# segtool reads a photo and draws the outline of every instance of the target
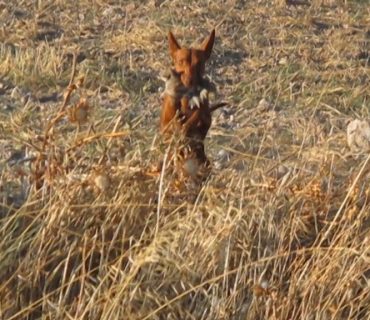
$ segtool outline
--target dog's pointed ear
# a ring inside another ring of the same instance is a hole
[[[175,56],[176,51],[177,51],[181,48],[171,31],[169,31],[168,37],[169,49],[171,57],[174,58]]]
[[[213,47],[215,39],[215,29],[213,29],[210,35],[205,39],[201,45],[200,49],[203,50],[205,57],[205,58],[207,61],[210,57]]]

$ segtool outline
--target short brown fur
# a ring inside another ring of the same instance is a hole
[[[174,128],[181,129],[186,137],[204,140],[211,124],[211,113],[209,109],[208,101],[202,103],[198,109],[194,110],[190,110],[188,97],[182,97],[181,99],[165,94],[162,107],[160,125],[161,133],[169,133],[173,132]],[[171,31],[168,37],[170,55],[174,63],[175,72],[179,75],[181,81],[185,88],[189,88],[201,86],[205,68],[205,64],[211,54],[215,37],[215,30],[213,30],[209,36],[204,40],[199,49],[189,48],[181,48]],[[176,119],[176,113],[182,111],[184,120]]]

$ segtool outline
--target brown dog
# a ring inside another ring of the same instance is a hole
[[[212,118],[211,115],[212,111],[227,104],[222,103],[212,106],[209,105],[208,93],[215,90],[214,84],[208,80],[204,78],[205,69],[205,65],[211,54],[215,38],[215,30],[213,30],[209,36],[205,39],[198,49],[192,48],[182,48],[178,43],[173,34],[169,31],[168,40],[170,54],[174,63],[174,70],[171,70],[169,76],[165,79],[166,85],[161,113],[160,126],[161,132],[168,137],[172,137],[175,132],[180,132],[184,140],[184,147],[192,152],[190,157],[195,157],[200,164],[208,166],[209,162],[206,156],[204,148],[204,140],[211,125]],[[189,156],[183,155],[186,161]]]
[[[165,89],[161,97],[170,97],[168,100],[172,99],[172,104],[179,113],[178,123],[182,126],[182,131],[186,136],[189,132],[189,129],[193,127],[197,131],[202,130],[202,125],[208,121],[207,116],[208,115],[207,108],[212,112],[217,109],[228,104],[225,103],[220,103],[209,106],[209,92],[216,92],[216,85],[207,79],[202,79],[202,86],[188,88],[184,86],[178,73],[171,68],[169,73],[161,78],[165,83]],[[205,134],[198,133],[202,141],[205,138]]]
[[[188,95],[175,97],[167,94],[165,94],[162,108],[160,124],[162,133],[174,131],[169,123],[178,122],[173,125],[179,129],[179,123],[186,137],[204,139],[211,125],[211,114],[208,103],[208,99],[205,99],[193,112],[189,105],[190,100]],[[173,34],[169,32],[168,38],[170,54],[174,63],[174,71],[178,74],[182,84],[187,89],[196,91],[197,88],[202,87],[203,78],[205,70],[205,63],[210,58],[215,38],[215,30],[213,30],[209,36],[204,40],[199,49],[189,48],[184,48],[180,47]],[[186,113],[184,121],[176,120],[176,113],[181,110],[191,111]],[[197,129],[192,125],[198,120]]]

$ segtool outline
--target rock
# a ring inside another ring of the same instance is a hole
[[[222,149],[217,153],[216,158],[214,165],[215,169],[220,170],[226,167],[228,165],[226,164],[230,162],[230,153],[227,151],[223,149]]]
[[[257,110],[261,112],[266,112],[272,110],[274,106],[272,103],[263,98],[263,99],[260,100],[257,106]]]
[[[10,157],[5,161],[11,166],[12,166],[16,164],[21,160],[24,159],[25,155],[25,150],[23,149],[19,149],[21,150],[15,150],[11,153]]]
[[[4,111],[8,112],[13,110],[14,108],[15,107],[9,104],[5,104],[4,106],[3,104],[3,111]]]
[[[102,15],[106,17],[109,16],[113,16],[114,14],[114,7],[109,7],[105,9],[102,13]]]
[[[227,150],[221,149],[217,154],[217,160],[222,162],[226,162],[230,160],[230,156],[229,152],[225,151]]]
[[[99,173],[101,174],[96,175],[93,180],[96,187],[102,192],[106,192],[109,188],[111,183],[110,179],[108,175],[103,173]]]
[[[353,152],[365,152],[370,150],[370,126],[367,120],[359,120],[357,119],[350,122],[347,127],[347,141],[348,145]]]
[[[223,167],[222,163],[218,161],[215,161],[213,164],[214,168],[217,170],[221,170]]]
[[[16,99],[21,99],[23,94],[22,93],[21,89],[20,88],[16,86],[17,87],[14,87],[10,94],[11,98]]]
[[[277,178],[280,179],[286,175],[289,171],[289,170],[286,166],[282,165],[279,165],[277,169]]]
[[[287,57],[283,57],[279,60],[278,64],[281,65],[287,65],[288,63],[288,58]]]

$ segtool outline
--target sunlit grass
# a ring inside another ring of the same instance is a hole
[[[207,1],[195,2],[150,0],[142,2],[31,2],[0,4],[0,20],[5,22],[0,32],[0,194],[0,318],[13,319],[363,319],[369,318],[369,183],[368,156],[352,154],[347,146],[346,127],[351,118],[368,118],[368,85],[369,21],[366,1]],[[228,100],[232,106],[215,112],[211,129],[206,140],[206,152],[213,165],[212,174],[204,184],[178,185],[169,168],[161,178],[149,175],[167,151],[158,133],[161,83],[157,76],[171,65],[166,40],[170,28],[182,45],[197,44],[215,26],[216,43],[207,71],[219,88],[215,100]],[[75,84],[84,77],[84,84],[73,91],[67,110],[85,98],[89,106],[87,120],[80,124],[75,110],[73,121],[61,107],[70,81],[74,52],[77,56]],[[58,120],[47,131],[48,125],[58,116]]]

